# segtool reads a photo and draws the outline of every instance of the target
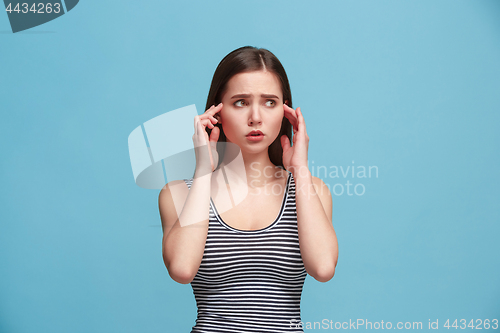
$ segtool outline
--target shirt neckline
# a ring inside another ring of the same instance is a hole
[[[214,212],[214,214],[217,219],[222,225],[230,230],[242,233],[257,233],[265,231],[271,228],[279,221],[282,216],[288,197],[289,188],[290,184],[291,174],[292,173],[288,172],[288,176],[286,186],[281,205],[278,215],[274,221],[269,225],[263,228],[254,230],[248,230],[238,229],[231,226],[224,222],[222,218],[219,214],[211,197],[210,198],[210,204]]]

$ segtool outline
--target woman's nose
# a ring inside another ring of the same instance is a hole
[[[253,105],[255,106],[252,106],[250,114],[249,121],[250,124],[259,123],[259,124],[262,122],[261,113],[260,109],[258,105]]]

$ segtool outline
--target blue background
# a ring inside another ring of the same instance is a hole
[[[364,319],[374,322],[421,321],[426,331],[429,321],[439,320],[440,331],[446,319],[500,319],[499,220],[500,1],[316,1],[312,3],[283,1],[197,1],[184,3],[168,1],[86,1],[62,17],[24,32],[12,34],[6,14],[0,14],[1,209],[0,214],[0,332],[189,332],[197,315],[191,286],[178,284],[169,277],[161,256],[162,234],[157,204],[158,190],[146,190],[134,184],[126,139],[133,129],[157,115],[194,103],[202,114],[213,72],[221,59],[231,50],[247,44],[270,49],[282,61],[291,82],[294,106],[302,108],[310,138],[309,159],[316,166],[378,166],[378,178],[323,178],[328,185],[363,183],[364,195],[334,195],[334,223],[341,251],[334,279],[322,284],[307,276],[302,297],[303,322],[330,320],[342,322]]]

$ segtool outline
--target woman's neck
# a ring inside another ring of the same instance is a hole
[[[247,184],[252,187],[262,187],[286,176],[286,171],[280,167],[273,164],[270,159],[267,149],[258,153],[253,154],[248,152],[241,151],[237,145],[230,144],[226,146],[223,159],[220,167],[223,171],[225,173],[229,172],[241,180],[246,179]]]

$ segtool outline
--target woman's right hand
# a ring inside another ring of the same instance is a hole
[[[201,115],[195,116],[194,121],[195,132],[192,138],[195,149],[196,161],[196,172],[204,175],[213,172],[217,166],[219,157],[216,150],[216,146],[220,132],[219,128],[215,124],[219,121],[213,116],[222,109],[223,105],[221,102],[219,105],[215,106],[214,105],[207,110]],[[207,125],[212,130],[209,138],[206,129]]]

